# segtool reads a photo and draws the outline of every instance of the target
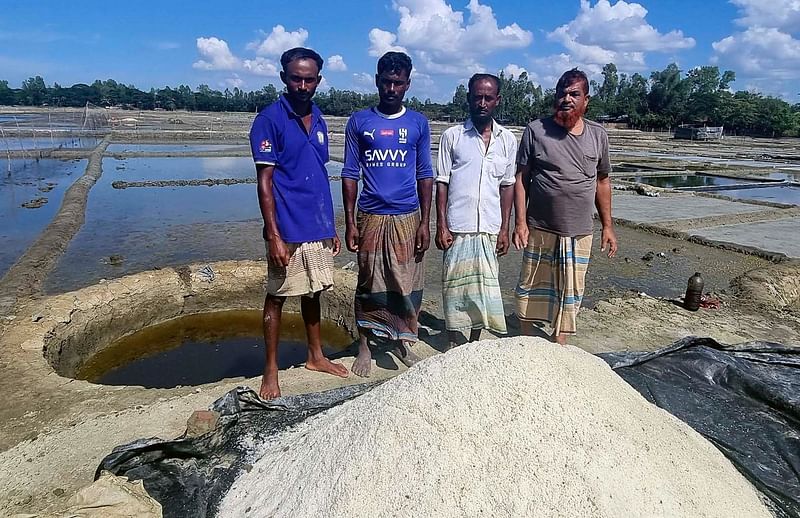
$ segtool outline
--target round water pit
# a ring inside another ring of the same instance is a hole
[[[122,338],[88,358],[77,370],[76,378],[105,385],[134,385],[149,388],[163,388],[210,383],[226,378],[259,376],[264,370],[264,347],[261,312],[256,310],[234,310],[187,315],[148,327]],[[279,370],[305,363],[307,355],[306,337],[303,319],[298,313],[283,313],[281,324],[281,339],[278,350]],[[321,333],[324,354],[331,356],[344,351],[353,341],[349,333],[331,321],[322,320]]]

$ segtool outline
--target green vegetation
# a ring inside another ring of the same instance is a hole
[[[736,77],[733,71],[720,72],[717,66],[697,67],[684,74],[674,63],[648,76],[619,74],[615,65],[611,62],[603,68],[601,84],[592,80],[590,87],[593,96],[587,117],[595,120],[626,123],[632,127],[644,129],[669,129],[681,124],[695,124],[725,127],[727,133],[767,136],[797,136],[800,132],[800,104],[792,105],[781,99],[747,91],[732,92],[728,89]],[[88,102],[96,105],[148,110],[154,109],[204,111],[230,111],[255,112],[277,99],[280,92],[271,84],[257,91],[245,92],[238,88],[217,91],[203,84],[194,91],[187,85],[142,91],[133,86],[121,84],[111,79],[63,87],[55,83],[49,88],[41,76],[26,79],[18,90],[10,88],[7,81],[0,80],[0,105],[51,106],[82,107]],[[536,86],[524,72],[518,78],[501,76],[503,101],[496,115],[502,123],[522,125],[535,118],[548,115],[553,104],[554,90]],[[377,104],[377,95],[330,88],[329,92],[317,92],[315,100],[325,114],[347,116],[357,110]],[[466,85],[456,87],[452,100],[446,104],[410,97],[408,107],[422,112],[432,120],[462,121],[467,115],[467,96]]]

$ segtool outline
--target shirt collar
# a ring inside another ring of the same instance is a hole
[[[492,135],[498,137],[502,132],[503,128],[496,120],[492,119]],[[469,118],[464,122],[464,127],[465,131],[469,132],[469,131],[473,130],[477,131],[471,118]]]
[[[291,117],[299,119],[302,117],[295,113],[292,107],[285,94],[281,94],[279,98],[286,111],[289,115]],[[319,117],[320,113],[319,109],[315,103],[311,100],[312,125]]]

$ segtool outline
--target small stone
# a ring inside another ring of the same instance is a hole
[[[218,412],[206,410],[196,410],[190,417],[187,422],[187,427],[185,435],[188,437],[197,437],[205,434],[215,429],[220,417]]]
[[[655,254],[651,251],[650,251],[646,253],[641,259],[645,261],[651,261],[655,256]]]
[[[38,321],[42,320],[43,316],[41,313],[36,313],[31,317],[31,321],[35,323],[36,322],[40,322]]]
[[[356,264],[355,261],[351,261],[342,267],[343,270],[353,271],[351,270],[355,269]]]
[[[124,260],[124,256],[123,256],[119,254],[112,254],[107,258],[105,262],[109,265],[115,266],[123,264]]]
[[[22,208],[28,208],[32,209],[39,208],[46,204],[48,202],[48,198],[40,197],[21,204]]]
[[[59,497],[64,495],[65,494],[65,490],[62,488],[56,488],[53,492],[54,495]]]

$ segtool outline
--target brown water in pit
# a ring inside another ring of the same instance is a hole
[[[143,386],[149,388],[167,388],[208,383],[226,378],[259,376],[264,370],[264,348],[261,311],[226,311],[186,316],[143,329],[122,339],[91,357],[79,368],[76,378],[100,384]],[[299,314],[283,313],[278,358],[279,369],[284,369],[301,364],[306,361],[307,351],[303,321]],[[344,350],[354,341],[344,329],[329,321],[322,321],[321,332],[324,352],[328,356]]]

